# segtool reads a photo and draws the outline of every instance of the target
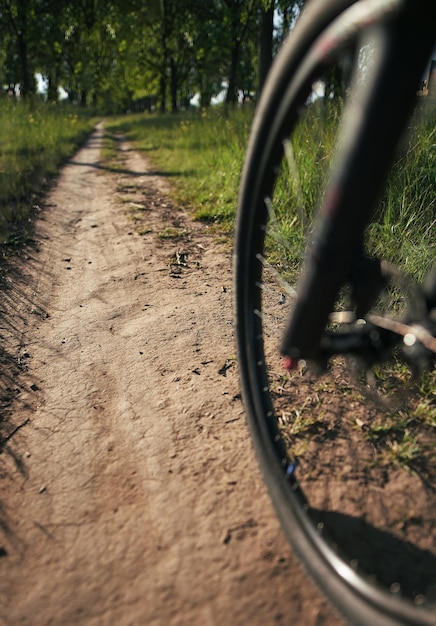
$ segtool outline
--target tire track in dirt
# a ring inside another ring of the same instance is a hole
[[[259,475],[249,439],[239,394],[232,329],[230,254],[210,237],[205,226],[194,223],[168,199],[168,181],[151,170],[140,156],[121,143],[122,169],[106,167],[99,161],[103,129],[99,126],[90,140],[63,170],[36,225],[36,246],[27,250],[27,260],[11,271],[9,286],[4,292],[1,334],[5,353],[22,365],[13,375],[3,363],[2,388],[17,396],[7,413],[9,429],[19,428],[5,444],[0,461],[0,622],[7,625],[130,625],[295,624],[331,626],[339,620],[302,572],[282,536]],[[164,232],[182,235],[162,238]]]

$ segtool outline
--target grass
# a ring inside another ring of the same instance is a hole
[[[107,125],[108,135],[125,134],[137,149],[147,154],[158,171],[172,179],[177,202],[192,208],[196,219],[218,224],[222,231],[231,233],[236,209],[239,182],[253,111],[252,106],[228,112],[220,108],[203,111],[192,111],[176,115],[133,115],[109,119]],[[433,234],[436,220],[435,133],[435,106],[428,110],[423,106],[413,123],[410,139],[395,167],[369,235],[370,249],[374,254],[380,254],[420,280],[434,258]],[[292,143],[293,157],[288,154],[281,183],[275,188],[274,209],[279,213],[281,205],[288,207],[290,196],[298,208],[286,221],[279,215],[280,229],[279,238],[293,244],[290,263],[299,264],[302,243],[320,194],[330,163],[342,103],[333,103],[328,107],[316,102],[309,111],[308,117],[298,128]],[[290,165],[292,158],[296,159],[299,180],[297,189],[290,178]]]
[[[402,400],[402,408],[375,420],[369,425],[364,437],[380,450],[379,457],[402,467],[406,467],[412,471],[418,471],[431,474],[434,469],[436,459],[433,441],[436,428],[436,408],[435,404],[436,384],[436,371],[429,372],[422,375],[419,381],[410,381],[407,369],[402,363],[385,369],[384,376],[380,375],[382,393],[398,392],[392,385],[392,379],[396,379],[398,385],[408,392]]]
[[[232,233],[240,177],[253,111],[250,105],[232,111],[227,111],[220,107],[201,111],[191,111],[178,115],[134,115],[112,118],[107,122],[103,153],[106,164],[118,168],[116,152],[119,133],[125,134],[135,147],[149,156],[157,170],[172,180],[177,202],[192,208],[196,219],[219,225],[221,231]],[[35,195],[43,188],[46,181],[73,152],[89,133],[95,120],[80,109],[71,109],[39,103],[28,105],[4,100],[0,106],[0,237],[4,240],[13,232],[14,226],[27,218]],[[434,172],[436,150],[435,107],[428,111],[423,105],[414,123],[410,141],[395,168],[379,212],[370,232],[371,249],[385,256],[419,279],[434,258],[433,234],[436,223],[436,179]],[[300,208],[285,221],[280,217],[281,238],[297,247],[302,245],[303,236],[319,197],[334,145],[340,103],[331,104],[330,108],[314,103],[306,120],[298,127],[292,146],[299,174],[298,189],[293,188],[288,176],[291,157],[287,158],[288,167],[277,190],[275,211],[280,211],[280,204],[289,205],[290,196]],[[299,252],[292,263],[299,263]]]
[[[120,161],[118,157],[117,149],[119,138],[116,134],[113,134],[106,129],[103,136],[102,146],[101,153],[101,157],[105,164],[108,169],[114,170],[118,170],[122,167]],[[130,190],[128,185],[124,190],[124,191],[128,192]]]
[[[161,173],[171,178],[174,183],[176,199],[182,205],[192,207],[196,219],[219,224],[221,229],[227,232],[231,232],[233,224],[240,175],[253,111],[251,107],[245,107],[227,114],[221,108],[204,111],[193,111],[178,115],[135,115],[109,120],[106,127],[109,133],[122,132],[134,144],[136,149],[145,153]]]
[[[368,230],[367,244],[370,253],[386,259],[416,279],[421,280],[434,261],[435,251],[434,233],[436,226],[436,178],[435,174],[436,142],[436,106],[421,106],[410,126],[410,134],[396,162],[389,178],[386,190],[376,210],[374,222]],[[303,253],[308,231],[312,226],[312,219],[319,204],[331,164],[331,157],[336,142],[342,103],[317,101],[308,107],[305,115],[300,121],[292,138],[285,146],[286,154],[274,193],[273,204],[276,224],[271,234],[270,246],[274,261],[274,247],[281,261],[285,258],[291,280],[297,275]],[[369,180],[364,180],[364,184],[370,184]],[[277,249],[277,242],[283,244]]]
[[[359,459],[355,459],[362,470],[403,468],[409,472],[421,476],[423,480],[430,480],[434,473],[436,458],[434,447],[434,437],[436,426],[436,412],[435,401],[436,371],[423,375],[418,383],[411,380],[403,364],[387,364],[379,375],[376,390],[372,389],[369,395],[366,386],[349,376],[340,364],[336,363],[330,374],[319,379],[308,381],[298,373],[286,381],[283,376],[282,386],[271,387],[275,400],[275,408],[282,433],[292,459],[310,459],[316,448],[320,451],[326,442],[333,441],[339,446],[343,440],[358,442]],[[397,388],[392,388],[392,378],[397,378]],[[295,388],[295,384],[301,389],[298,393]]]
[[[168,227],[158,233],[158,237],[161,239],[177,239],[181,238],[186,234],[186,230],[182,228],[170,227]]]
[[[23,226],[32,211],[36,195],[43,190],[49,178],[57,173],[60,165],[75,152],[78,147],[90,133],[95,122],[90,114],[81,110],[46,104],[36,101],[30,105],[3,99],[0,103],[0,241],[13,241],[18,226]]]
[[[403,152],[396,162],[386,191],[381,201],[375,223],[370,232],[371,245],[376,254],[388,254],[396,264],[408,274],[420,279],[434,261],[435,249],[434,233],[436,228],[436,107],[433,102],[425,100],[412,122],[410,129],[410,136]]]

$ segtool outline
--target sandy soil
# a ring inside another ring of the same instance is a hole
[[[195,223],[168,199],[168,181],[122,141],[120,145],[121,169],[105,167],[100,161],[102,131],[101,127],[62,172],[57,185],[48,196],[36,225],[35,241],[3,279],[1,382],[3,447],[0,459],[0,623],[6,625],[258,625],[279,624],[331,626],[342,623],[301,569],[283,537],[263,485],[251,447],[238,387],[232,324],[231,254],[201,224]]]

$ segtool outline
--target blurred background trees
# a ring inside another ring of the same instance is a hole
[[[246,99],[256,99],[277,48],[292,25],[304,0],[62,0],[0,0],[0,79],[3,97],[32,98],[44,86],[45,97],[50,101],[56,101],[61,93],[72,102],[110,112],[151,109],[176,111],[187,106],[193,99],[201,106],[207,106],[217,97],[231,105]]]

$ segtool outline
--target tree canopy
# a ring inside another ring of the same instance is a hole
[[[47,83],[47,98],[51,101],[57,100],[58,89],[62,88],[72,102],[95,106],[108,112],[154,108],[176,111],[187,105],[196,93],[201,105],[206,107],[224,88],[226,102],[235,103],[242,97],[253,98],[261,87],[275,49],[289,27],[303,0],[65,0],[61,3],[56,0],[0,0],[0,77],[3,93],[18,94],[24,99],[36,94],[36,75],[41,75]]]

